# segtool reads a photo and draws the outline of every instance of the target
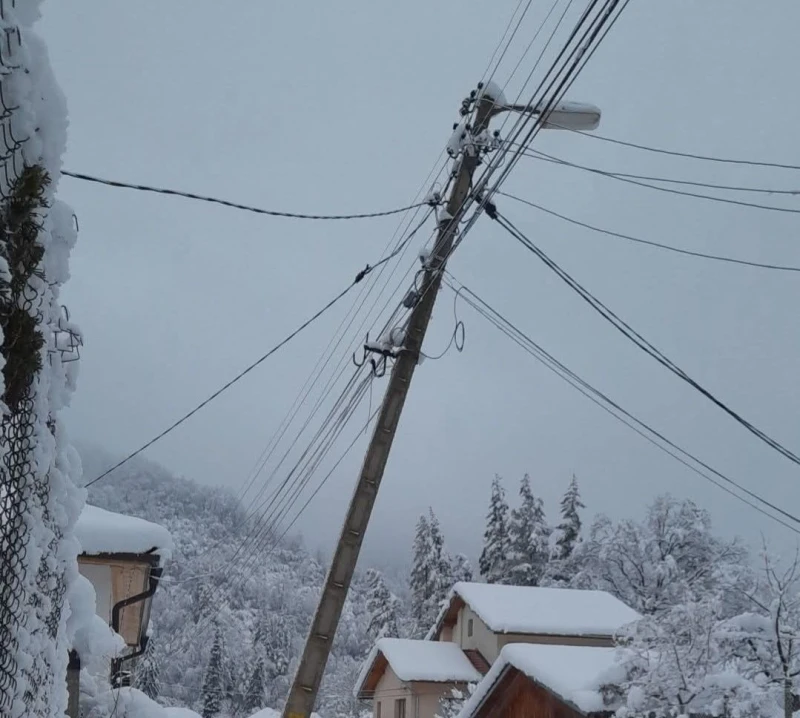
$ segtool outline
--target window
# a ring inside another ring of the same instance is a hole
[[[396,699],[395,704],[394,718],[406,718],[406,699],[404,698],[402,699]]]
[[[467,628],[467,633],[468,637],[472,637],[474,628],[474,622],[472,618],[468,619]]]
[[[379,700],[376,704],[376,710],[375,717],[378,718],[382,718],[382,705],[380,701]]]

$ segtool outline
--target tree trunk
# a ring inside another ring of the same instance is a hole
[[[786,676],[784,680],[784,718],[793,718],[794,700],[792,681],[791,677]]]

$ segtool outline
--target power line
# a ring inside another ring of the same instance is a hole
[[[616,232],[592,225],[559,213],[535,203],[512,194],[498,190],[496,193],[527,205],[545,213],[570,223],[602,234],[627,240],[633,242],[677,253],[694,257],[766,269],[793,272],[800,272],[800,267],[763,263],[718,255],[714,255],[680,248]]]
[[[696,381],[580,284],[539,248],[507,219],[498,213],[497,218],[498,223],[525,247],[540,259],[607,321],[639,348],[703,395],[739,423],[769,446],[794,463],[800,465],[800,458],[784,446],[751,423]]]
[[[214,392],[194,408],[153,438],[85,485],[88,487],[101,480],[163,438],[214,400],[293,339],[311,324],[331,308],[339,301],[374,268],[386,262],[391,256],[391,254],[373,266],[368,266],[358,274],[350,284],[319,310],[267,352]]]
[[[698,193],[650,184],[621,175],[559,159],[554,156],[539,152],[535,152],[540,158],[551,161],[561,165],[581,170],[630,184],[676,195],[690,197],[710,201],[776,212],[800,214],[800,209],[796,209],[762,204]],[[531,156],[528,152],[525,156]]]
[[[611,415],[657,447],[680,462],[699,475],[752,508],[796,533],[800,534],[800,530],[771,514],[728,488],[652,438],[656,437],[668,446],[752,498],[796,523],[800,524],[800,518],[782,509],[723,474],[676,444],[629,412],[567,367],[543,348],[472,290],[462,284],[457,288],[448,281],[448,285],[456,294],[456,301],[459,297],[543,365]]]
[[[145,185],[135,184],[105,179],[90,175],[63,170],[61,174],[72,178],[118,188],[122,188],[174,196],[211,203],[258,214],[287,218],[317,220],[343,220],[373,218],[389,216],[402,213],[418,207],[425,206],[425,202],[417,203],[394,209],[376,212],[339,215],[323,215],[283,212],[265,209],[233,202],[213,197],[182,191]]]
[[[700,160],[731,164],[767,167],[794,170],[800,170],[800,166],[795,165],[762,161],[747,160],[704,155],[667,149],[626,141],[611,137],[566,127],[558,126],[562,129],[568,130],[597,140],[634,148],[655,153]]]
[[[800,189],[776,189],[761,187],[716,184],[714,183],[636,174],[592,168],[567,161],[561,158],[534,150],[528,150],[524,154],[531,158],[558,164],[564,164],[590,171],[600,172],[618,177],[683,185],[730,191],[781,195],[800,196]]]

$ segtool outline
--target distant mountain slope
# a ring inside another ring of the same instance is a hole
[[[326,569],[295,538],[277,544],[267,533],[254,540],[254,524],[229,490],[204,486],[176,475],[155,463],[137,457],[89,489],[89,502],[101,507],[160,523],[170,530],[175,542],[175,552],[154,600],[152,619],[152,663],[156,668],[159,702],[202,709],[204,681],[215,636],[218,631],[222,648],[220,692],[224,692],[224,706],[219,715],[250,715],[253,707],[280,707],[302,648]],[[351,697],[353,683],[368,647],[364,581],[357,575],[342,620],[319,703],[319,712],[327,718],[358,715],[359,707]],[[85,477],[92,478],[114,463],[113,457],[92,447],[81,446]],[[252,679],[260,657],[266,679],[263,700]]]

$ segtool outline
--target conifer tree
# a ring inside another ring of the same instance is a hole
[[[539,585],[546,569],[549,557],[549,538],[551,530],[546,521],[542,500],[533,494],[529,477],[526,473],[521,482],[520,489],[520,506],[512,511],[509,527],[509,542],[510,546],[505,581],[516,585],[533,586]]]
[[[473,581],[474,575],[471,563],[467,557],[463,554],[456,554],[452,559],[450,573],[452,577],[452,583],[463,582],[469,582]]]
[[[484,536],[484,544],[479,563],[480,575],[489,583],[502,583],[506,577],[507,559],[509,548],[508,517],[509,510],[505,497],[505,492],[502,486],[500,477],[496,476],[492,484],[492,490],[490,504]]]
[[[202,718],[214,718],[219,712],[221,708],[223,693],[226,687],[223,678],[223,650],[221,630],[217,624],[214,634],[214,639],[204,677],[201,694],[202,698]]]
[[[561,501],[561,520],[556,529],[556,536],[554,558],[561,560],[566,560],[571,556],[580,538],[582,524],[578,510],[586,507],[581,500],[577,480],[574,474],[571,481]]]
[[[160,693],[160,670],[157,658],[154,651],[154,644],[152,640],[148,638],[144,652],[136,667],[134,685],[151,699],[155,700]]]
[[[432,572],[432,577],[430,583],[430,591],[427,601],[426,617],[429,629],[438,615],[442,604],[450,590],[453,582],[452,571],[452,561],[446,550],[440,524],[432,509],[429,509],[429,518],[431,553],[429,561]]]
[[[366,599],[366,606],[369,622],[367,630],[369,635],[373,640],[384,637],[399,637],[397,618],[398,602],[395,596],[391,594],[381,573],[373,568],[367,572],[367,583],[368,587]]]
[[[426,515],[421,515],[417,523],[413,547],[412,566],[410,579],[411,601],[411,616],[415,627],[414,633],[418,632],[425,622],[426,618],[425,614],[427,601],[430,594],[430,568],[428,560],[431,552],[431,545],[430,528]]]
[[[242,705],[243,711],[248,715],[260,710],[265,707],[267,701],[266,688],[266,683],[265,658],[261,654],[256,661],[254,666],[246,688],[246,692],[243,698]]]

